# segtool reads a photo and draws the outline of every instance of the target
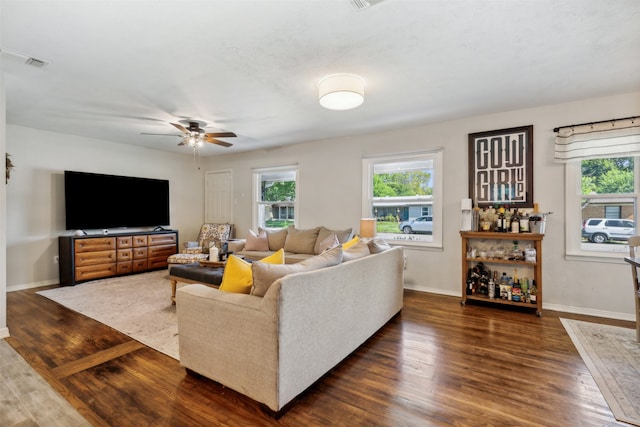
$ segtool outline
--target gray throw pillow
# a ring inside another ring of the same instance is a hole
[[[371,254],[368,242],[361,240],[360,241],[343,252],[343,262],[345,262],[360,258],[367,256]]]
[[[340,264],[343,258],[343,253],[341,245],[329,250],[321,254],[307,259],[299,263],[293,264],[273,264],[257,261],[253,262],[251,267],[252,269],[253,283],[251,291],[251,295],[260,296],[264,296],[272,284],[279,279],[289,274],[317,269]]]

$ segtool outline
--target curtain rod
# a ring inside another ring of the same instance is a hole
[[[629,117],[621,118],[617,119],[605,120],[600,121],[583,123],[579,124],[574,124],[565,126],[557,127],[553,129],[553,132],[557,132],[561,129],[565,128],[581,126],[586,125],[600,124],[603,123],[611,122],[623,120],[631,120],[640,118],[640,116],[633,116]]]

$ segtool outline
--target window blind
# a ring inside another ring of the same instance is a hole
[[[587,159],[631,156],[640,155],[640,118],[613,120],[605,122],[570,126],[559,128],[555,141],[555,152],[554,157],[556,162],[565,163]]]

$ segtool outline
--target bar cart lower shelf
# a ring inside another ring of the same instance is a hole
[[[543,234],[527,233],[505,233],[460,231],[461,236],[462,286],[462,297],[461,304],[465,305],[467,301],[480,301],[491,304],[528,308],[535,308],[537,317],[542,315],[542,244]],[[525,270],[529,270],[536,285],[537,293],[536,303],[521,302],[496,298],[490,298],[486,295],[478,294],[466,294],[468,269],[479,263],[482,263],[495,268],[520,267]],[[536,250],[535,262],[522,260],[490,258],[485,256],[473,258],[468,255],[474,245],[485,243],[489,241],[498,244],[509,241],[516,241],[524,245],[530,245]]]

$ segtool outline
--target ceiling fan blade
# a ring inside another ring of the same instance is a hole
[[[160,136],[167,136],[180,137],[183,135],[173,134],[164,134],[146,133],[141,133],[141,135],[145,135]]]
[[[169,123],[178,129],[182,132],[186,134],[190,133],[189,132],[185,127],[180,124],[174,123]]]
[[[231,132],[215,132],[213,133],[205,133],[204,135],[205,137],[216,138],[236,137],[238,136],[235,133]]]
[[[211,143],[219,145],[225,147],[229,147],[233,145],[233,144],[226,142],[218,140],[211,138],[207,138],[209,139],[205,139],[205,141]]]

